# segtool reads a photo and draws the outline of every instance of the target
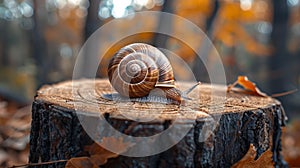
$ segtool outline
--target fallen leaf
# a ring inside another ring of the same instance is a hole
[[[92,163],[98,166],[98,167],[107,163],[108,159],[112,158],[116,158],[118,155],[119,154],[114,154],[112,153],[111,155],[105,154],[98,154],[90,156],[90,159]]]
[[[4,164],[2,163],[5,162],[7,160],[8,156],[8,155],[4,150],[0,149],[0,165]]]
[[[76,158],[72,158],[67,161],[65,168],[98,168],[98,166],[93,163],[90,159],[89,157],[78,157]]]
[[[118,151],[118,153],[122,153],[126,151],[132,146],[133,146],[133,144],[129,142],[124,142],[122,137],[117,138],[113,137],[104,137],[100,143],[99,144],[100,146],[104,146],[105,148],[110,149],[114,151]]]
[[[300,133],[299,135],[300,129],[300,120],[299,118],[295,118],[290,122],[289,122],[287,126],[283,129],[282,145],[283,147],[282,152],[282,156],[283,156],[285,161],[287,162],[290,167],[299,167],[300,165]]]
[[[20,165],[28,163],[29,145],[29,141],[31,121],[31,105],[20,108],[19,105],[12,101],[4,102],[0,100],[0,167],[10,167],[17,164],[21,164]]]
[[[261,155],[256,161],[255,159],[257,152],[256,154],[256,149],[254,145],[252,144],[251,143],[248,151],[244,157],[239,161],[232,166],[231,168],[254,168],[261,167],[268,168],[272,168],[274,167],[274,163],[272,159],[272,155],[273,155],[271,151],[269,150],[268,150],[261,154]]]
[[[98,166],[103,165],[106,163],[109,158],[114,158],[120,155],[118,154],[124,152],[129,149],[128,148],[132,146],[132,144],[127,142],[127,143],[124,142],[122,137],[118,138],[112,137],[104,137],[100,143],[94,143],[91,145],[85,147],[85,151],[86,151],[89,153],[90,157],[89,156],[89,161]],[[104,148],[112,149],[114,151],[118,151],[118,153],[115,153],[110,151]]]
[[[101,146],[97,143],[92,143],[94,144],[85,147],[85,151],[89,152],[90,156],[89,158],[92,163],[99,166],[105,164],[109,158],[114,158],[118,156],[118,154],[112,152],[107,150]]]
[[[9,138],[3,141],[2,146],[5,147],[12,149],[17,150],[19,151],[24,150],[26,149],[29,142],[30,137],[31,136],[27,135],[21,138]]]
[[[228,86],[227,91],[228,92],[232,90],[237,84],[241,85],[245,90],[249,91],[250,94],[254,94],[255,95],[264,97],[268,97],[268,95],[260,91],[254,82],[250,81],[246,76],[238,76],[238,77],[237,81],[232,84]]]

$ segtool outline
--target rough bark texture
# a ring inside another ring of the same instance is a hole
[[[116,158],[109,159],[107,163],[100,167],[229,167],[241,159],[247,152],[251,142],[257,149],[258,157],[268,149],[272,149],[274,162],[277,167],[285,167],[285,163],[280,154],[281,148],[281,130],[285,123],[286,117],[280,103],[274,99],[254,96],[238,93],[224,93],[227,87],[208,85],[201,85],[190,95],[193,100],[187,101],[184,106],[172,105],[162,105],[154,103],[120,102],[109,101],[101,98],[101,94],[111,92],[111,87],[107,80],[80,80],[76,81],[60,83],[52,86],[46,86],[39,90],[35,99],[32,110],[33,116],[30,143],[30,162],[49,161],[72,158],[85,155],[84,147],[94,142],[87,134],[80,123],[76,110],[80,111],[80,115],[88,116],[93,121],[99,114],[104,116],[109,124],[122,133],[133,136],[150,136],[161,132],[172,126],[182,128],[192,123],[192,127],[178,143],[169,149],[161,153],[146,157],[129,157],[120,155]],[[202,141],[203,127],[213,123],[211,119],[217,119],[218,123],[206,140]],[[139,122],[123,117],[128,116],[138,119],[155,118],[154,120],[146,122]],[[188,83],[181,83],[179,88],[183,89],[193,85]],[[224,108],[221,107],[222,93],[226,94]],[[65,163],[57,163],[46,167],[63,167]],[[170,134],[169,139],[176,135]],[[174,123],[175,118],[178,122]],[[104,128],[94,130],[100,130]]]

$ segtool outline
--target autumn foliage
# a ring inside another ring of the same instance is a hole
[[[255,160],[256,155],[257,155],[255,146],[252,144],[251,143],[248,151],[244,157],[239,161],[232,166],[231,168],[257,168],[261,167],[268,168],[272,168],[274,167],[274,163],[272,159],[272,152],[269,150],[268,150],[261,154],[261,156],[257,159]]]
[[[118,151],[121,153],[126,151],[131,145],[131,144],[127,142],[123,142],[123,138],[108,137],[104,137],[101,143],[96,143],[96,142],[91,145],[85,147],[85,151],[89,152],[89,156],[71,158],[71,159],[67,161],[66,166],[68,168],[80,168],[84,167],[93,168],[97,168],[102,165],[103,165],[107,162],[109,158],[114,158],[120,155],[116,153],[111,152],[103,147],[109,147],[114,149],[114,151]]]

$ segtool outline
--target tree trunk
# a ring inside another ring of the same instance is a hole
[[[164,32],[169,31],[169,32],[173,31],[172,29],[173,21],[169,18],[163,13],[161,13],[161,15],[158,19],[157,28],[157,32]],[[166,45],[169,38],[167,35],[159,33],[155,33],[154,35],[152,44],[156,47],[164,48],[168,47]],[[173,2],[175,1],[169,0],[165,0],[161,10],[161,12],[169,13],[173,13]]]
[[[84,33],[85,37],[85,41],[86,40],[102,25],[102,21],[99,19],[98,15],[99,5],[101,1],[102,0],[90,0],[89,3],[90,4],[88,8],[88,12],[86,20]]]
[[[48,78],[49,66],[49,61],[46,42],[44,35],[43,28],[39,14],[42,12],[38,10],[40,9],[43,3],[42,1],[34,0],[33,3],[34,9],[34,13],[33,17],[34,25],[32,31],[32,36],[31,41],[32,39],[32,44],[33,58],[37,67],[37,86],[39,87],[43,85],[44,84],[49,82]]]
[[[271,36],[271,39],[274,51],[273,52],[273,56],[269,57],[270,69],[270,75],[269,85],[272,93],[276,93],[294,89],[295,88],[286,88],[291,83],[291,76],[286,74],[292,74],[291,66],[292,62],[291,61],[292,59],[290,54],[288,53],[287,48],[288,27],[289,19],[289,9],[288,5],[287,0],[273,0],[273,28]]]
[[[93,143],[85,126],[79,121],[86,121],[96,134],[108,136],[110,127],[105,127],[100,123],[94,122],[101,116],[115,129],[124,134],[134,137],[146,137],[158,134],[172,128],[176,128],[175,132],[170,132],[166,138],[160,140],[157,147],[177,137],[182,131],[186,131],[181,139],[170,148],[154,155],[139,157],[130,157],[120,155],[116,158],[112,158],[102,167],[229,167],[241,159],[247,152],[251,143],[257,148],[257,157],[270,148],[273,153],[273,160],[276,166],[284,167],[284,162],[280,154],[281,148],[281,134],[286,118],[280,102],[274,99],[248,95],[240,93],[227,93],[223,109],[221,103],[222,95],[227,89],[222,86],[202,84],[193,92],[189,95],[192,100],[188,100],[181,106],[169,104],[132,102],[119,102],[102,99],[102,94],[111,92],[111,87],[107,79],[100,80],[81,80],[70,82],[65,82],[50,86],[45,86],[38,91],[32,106],[32,126],[30,142],[30,162],[33,163],[73,158],[84,155],[84,147]],[[193,84],[179,82],[181,90],[189,87]],[[65,163],[51,165],[57,167],[63,167]],[[148,149],[147,143],[139,151]],[[188,130],[184,129],[190,126]]]
[[[206,29],[207,35],[210,39],[211,37],[213,25],[214,22],[220,7],[220,3],[219,0],[214,0],[213,3],[214,1],[214,6],[213,10],[211,14],[207,19],[206,24]]]
[[[88,11],[85,24],[84,31],[84,38],[85,42],[89,39],[94,32],[102,26],[103,22],[104,21],[100,20],[98,16],[99,6],[101,2],[101,0],[89,0],[89,4]],[[85,56],[81,63],[82,69],[81,67],[82,71],[80,72],[81,76],[80,74],[81,77],[90,78],[94,78],[95,76],[95,72],[90,68],[92,64],[93,66],[96,58],[93,56],[94,52],[93,47],[97,46],[86,45],[83,49],[84,54]],[[97,43],[95,43],[101,45],[101,41]]]
[[[214,41],[214,37],[212,37],[214,22],[216,18],[220,7],[220,3],[219,0],[215,0],[210,3],[213,4],[213,9],[211,15],[207,18],[206,25],[206,31],[207,38],[204,38],[201,43],[201,46],[199,46],[198,50],[200,54],[199,55],[195,57],[194,61],[192,63],[192,70],[195,75],[195,77],[197,81],[201,81],[210,82],[210,81],[207,70],[205,66],[206,63],[207,65],[209,54],[209,53],[212,49],[210,42],[212,42]],[[202,59],[201,60],[199,56],[201,56]]]

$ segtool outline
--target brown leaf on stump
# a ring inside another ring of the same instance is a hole
[[[274,163],[272,159],[272,155],[273,155],[271,151],[269,150],[268,150],[261,154],[261,155],[256,161],[255,159],[257,152],[256,154],[256,149],[254,145],[252,144],[250,144],[250,147],[248,151],[244,157],[239,161],[232,166],[231,168],[254,168],[261,167],[268,168],[272,168],[274,167]]]
[[[268,95],[260,91],[259,89],[254,82],[250,81],[247,77],[248,76],[238,76],[238,77],[237,81],[227,87],[227,92],[232,91],[235,86],[239,84],[240,85],[247,91],[246,93],[255,95],[264,97],[268,97]]]

